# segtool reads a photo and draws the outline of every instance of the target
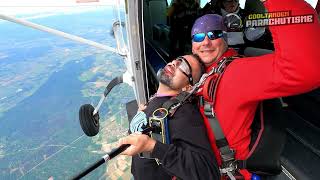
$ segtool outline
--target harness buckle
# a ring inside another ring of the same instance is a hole
[[[235,158],[235,151],[233,149],[227,150],[220,149],[220,153],[222,160],[222,162],[226,164],[227,165],[233,162],[234,162]],[[224,147],[227,148],[229,147]],[[224,153],[221,152],[223,151]]]
[[[215,117],[215,112],[214,112],[211,104],[209,103],[204,103],[204,112],[205,116],[212,118]]]
[[[223,72],[226,66],[227,59],[225,56],[218,64],[216,68],[215,69],[215,73],[219,73],[219,74]]]
[[[231,180],[236,180],[235,176],[234,176],[236,173],[238,166],[237,168],[237,164],[236,160],[232,160],[234,161],[229,161],[224,168],[220,168],[220,171],[221,175],[227,175],[230,179]]]

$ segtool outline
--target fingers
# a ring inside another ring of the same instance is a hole
[[[131,146],[129,147],[124,151],[120,154],[132,156],[138,154],[142,152],[152,151],[154,147],[155,143],[155,141],[148,136],[143,134],[142,135],[140,131],[139,133],[134,133],[126,137],[120,139],[119,141],[119,145],[126,144],[130,144]]]
[[[137,135],[141,134],[141,132],[137,132],[139,133],[134,133],[128,136],[124,137],[120,139],[119,139],[118,143],[120,147],[121,145],[125,144],[129,144],[132,146],[129,146],[126,150],[121,153],[121,154],[126,155],[132,156],[135,155],[135,151],[137,151],[137,146],[139,145],[137,141],[138,141]]]
[[[140,132],[136,132],[134,133],[133,133],[128,136],[121,138],[120,139],[118,143],[119,143],[119,146],[123,144],[126,144],[137,145],[137,142],[135,142],[139,139],[135,137],[138,137],[136,136],[143,134]]]
[[[146,105],[144,104],[139,104],[139,106],[138,110],[141,111],[145,109],[146,107]]]

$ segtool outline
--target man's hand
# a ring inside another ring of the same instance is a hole
[[[144,104],[139,104],[138,109],[138,111],[142,111],[146,109],[146,105]]]
[[[119,146],[123,144],[130,144],[131,146],[127,148],[124,152],[120,153],[123,155],[127,155],[132,156],[138,154],[142,152],[150,152],[153,150],[156,143],[156,141],[148,136],[139,132],[140,133],[134,133],[126,137],[120,139],[119,142]]]

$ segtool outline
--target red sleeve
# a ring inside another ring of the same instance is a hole
[[[258,57],[245,58],[237,60],[230,64],[225,73],[225,76],[222,81],[234,83],[222,83],[230,89],[234,89],[237,93],[241,94],[249,100],[258,100],[291,95],[307,92],[320,86],[320,27],[315,10],[308,4],[302,0],[266,0],[265,5],[269,12],[284,11],[291,11],[291,16],[304,15],[308,15],[313,14],[313,23],[303,24],[297,24],[274,26],[270,26],[274,43],[275,50],[273,54],[266,55]]]

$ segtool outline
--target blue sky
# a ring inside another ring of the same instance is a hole
[[[31,14],[36,14],[45,13],[52,12],[50,13],[68,12],[68,13],[72,12],[87,11],[95,9],[98,7],[105,6],[111,6],[115,4],[115,2],[121,1],[125,1],[123,0],[99,0],[99,2],[87,3],[76,3],[76,0],[0,0],[0,13],[7,15]]]
[[[76,3],[76,0],[0,0],[0,13],[8,15],[27,14],[38,14],[44,12],[54,12],[56,13],[60,11],[65,12],[80,11],[84,11],[96,8],[98,6],[114,5],[114,3],[119,2],[124,2],[124,0],[101,0],[97,3]],[[318,0],[305,0],[309,3],[314,7],[316,6]],[[245,0],[240,0],[240,4],[242,8],[244,5]],[[204,5],[207,1],[211,1],[209,0],[201,0],[201,4]],[[170,2],[173,0],[168,0],[166,1]]]

